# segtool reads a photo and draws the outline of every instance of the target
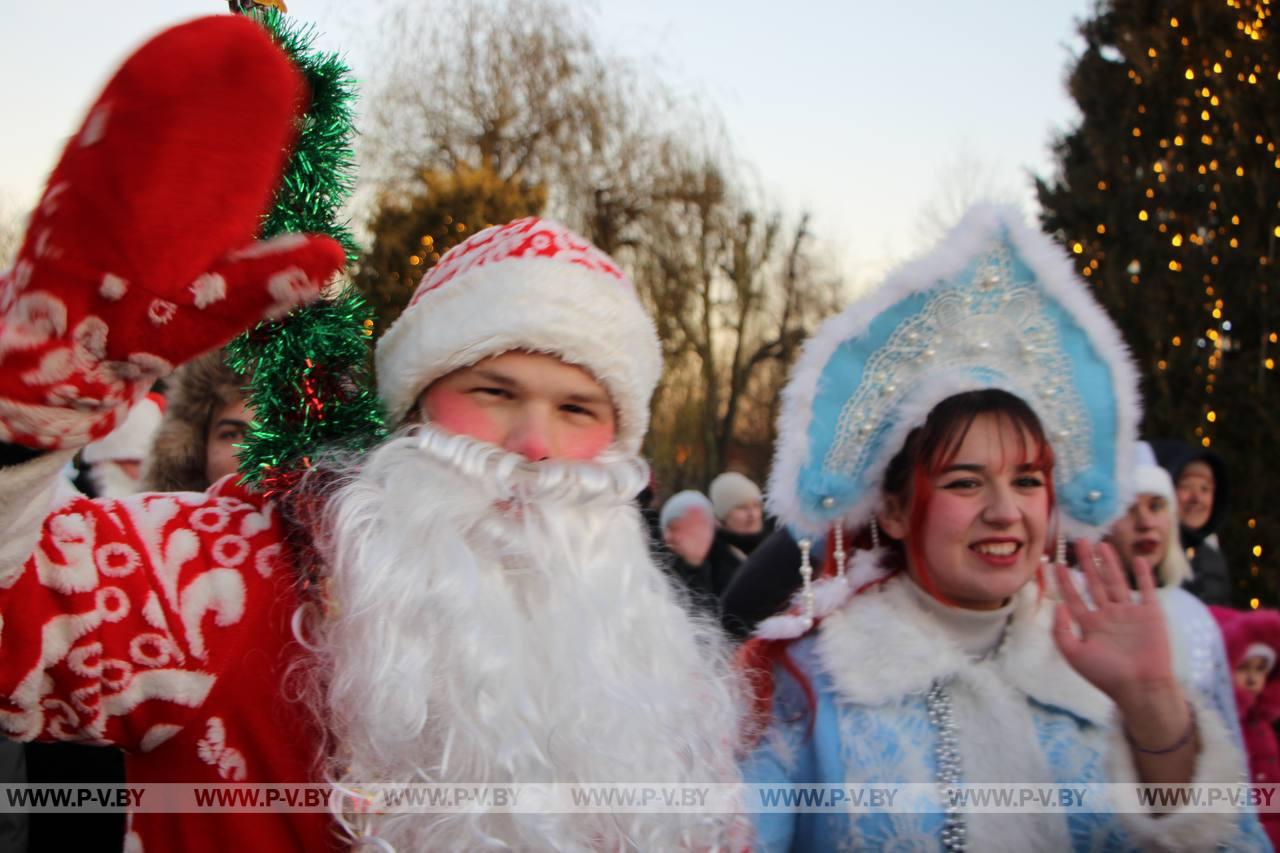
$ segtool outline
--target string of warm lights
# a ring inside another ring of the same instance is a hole
[[[1176,365],[1178,377],[1193,377],[1202,393],[1182,396],[1179,405],[1200,405],[1194,436],[1202,447],[1212,449],[1239,403],[1242,383],[1225,371],[1257,371],[1256,387],[1274,382],[1277,317],[1265,311],[1280,229],[1280,162],[1276,141],[1276,81],[1280,81],[1271,29],[1272,0],[1221,0],[1220,4],[1172,1],[1161,25],[1150,27],[1134,4],[1113,0],[1098,11],[1109,19],[1091,35],[1097,55],[1082,60],[1071,85],[1087,119],[1092,100],[1112,96],[1108,104],[1124,106],[1087,143],[1071,150],[1072,137],[1061,143],[1065,177],[1075,168],[1090,176],[1087,186],[1096,201],[1057,218],[1083,275],[1107,291],[1099,296],[1110,305],[1176,305],[1159,288],[1202,288],[1199,316],[1171,311],[1160,336],[1158,315],[1145,320],[1152,345],[1141,348],[1156,388]],[[1259,578],[1264,550],[1257,517],[1249,517],[1249,578]],[[1078,186],[1040,190],[1048,224],[1055,224],[1054,206],[1069,206],[1054,192],[1080,193]],[[1118,73],[1129,83],[1126,91],[1095,92]],[[1085,167],[1067,162],[1072,153],[1086,162]]]

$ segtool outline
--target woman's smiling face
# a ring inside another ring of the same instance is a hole
[[[1051,503],[1047,475],[1035,461],[1039,454],[1036,440],[1008,418],[983,413],[974,418],[953,457],[930,479],[931,491],[919,530],[913,530],[908,512],[894,500],[880,519],[887,534],[905,541],[919,536],[920,549],[907,548],[924,556],[924,567],[908,556],[908,571],[926,588],[933,588],[948,604],[973,609],[997,609],[1034,577],[1044,552]]]

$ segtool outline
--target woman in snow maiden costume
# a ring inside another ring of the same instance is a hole
[[[780,445],[769,489],[770,508],[805,544],[822,535],[830,542],[827,578],[803,586],[792,612],[764,621],[743,654],[754,670],[760,726],[756,748],[743,765],[745,781],[764,784],[926,783],[937,795],[911,811],[834,814],[763,813],[756,816],[757,846],[761,850],[912,849],[1034,850],[1255,849],[1267,844],[1252,814],[1145,814],[1131,792],[1086,813],[982,814],[942,808],[949,788],[968,783],[1140,783],[1237,782],[1243,760],[1219,716],[1176,682],[1150,566],[1137,560],[1140,599],[1132,598],[1112,550],[1077,542],[1092,605],[1081,599],[1060,563],[1053,570],[1065,601],[1055,604],[1045,592],[1054,518],[1069,534],[1096,537],[1131,501],[1126,485],[1138,415],[1134,373],[1117,334],[1052,244],[1008,212],[980,207],[970,213],[936,252],[900,270],[878,291],[827,322],[808,344],[785,393]]]

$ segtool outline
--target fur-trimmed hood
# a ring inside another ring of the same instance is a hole
[[[1150,442],[1160,465],[1168,471],[1175,485],[1184,468],[1192,462],[1201,461],[1208,465],[1214,475],[1214,501],[1208,522],[1203,527],[1194,530],[1180,523],[1181,539],[1184,547],[1198,547],[1201,542],[1220,527],[1228,512],[1230,491],[1227,467],[1220,456],[1212,451],[1175,440],[1160,440]]]
[[[219,349],[204,354],[179,368],[169,379],[167,407],[143,474],[143,488],[148,491],[204,491],[211,485],[205,476],[207,435],[211,419],[217,410],[245,396],[243,389],[248,382],[225,365],[223,350]]]
[[[1214,606],[1209,609],[1221,628],[1229,667],[1233,669],[1243,661],[1249,648],[1255,644],[1266,645],[1280,655],[1280,612],[1272,610],[1243,611]],[[1237,703],[1243,721],[1247,715],[1258,715],[1270,722],[1280,718],[1280,663],[1272,667],[1263,690],[1255,699],[1236,690]]]

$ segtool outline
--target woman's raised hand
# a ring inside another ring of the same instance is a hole
[[[1135,707],[1145,691],[1168,688],[1174,681],[1168,635],[1151,568],[1142,558],[1134,561],[1133,570],[1139,591],[1136,599],[1130,589],[1115,550],[1108,544],[1093,545],[1081,540],[1074,545],[1091,602],[1084,601],[1064,564],[1054,567],[1062,599],[1054,618],[1054,638],[1067,662],[1086,679],[1112,698],[1120,708]]]

